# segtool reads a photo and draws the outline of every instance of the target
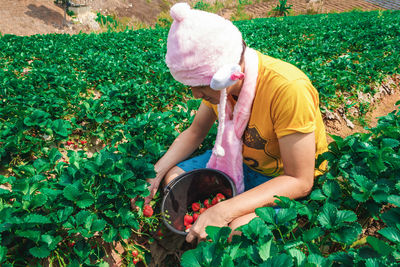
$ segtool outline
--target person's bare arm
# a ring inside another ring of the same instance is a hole
[[[177,137],[164,155],[155,165],[156,177],[147,181],[150,183],[149,191],[150,189],[150,195],[144,199],[147,204],[154,196],[158,189],[160,183],[168,171],[178,163],[190,156],[200,145],[208,133],[216,119],[217,118],[213,110],[203,103],[202,102],[190,127],[184,131]]]
[[[300,133],[296,133],[283,137],[279,139],[279,145],[284,168],[284,174],[268,181],[235,197],[222,202],[208,209],[198,217],[195,224],[190,229],[189,233],[186,238],[187,242],[193,242],[197,237],[200,241],[206,237],[205,227],[209,225],[218,226],[226,226],[237,220],[249,214],[254,212],[256,208],[266,206],[274,206],[275,195],[280,196],[285,196],[294,199],[306,196],[312,189],[314,179],[315,157],[315,137],[314,132],[305,134]]]

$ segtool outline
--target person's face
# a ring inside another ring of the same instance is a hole
[[[219,104],[220,98],[220,91],[213,90],[213,89],[208,86],[192,86],[194,87],[190,87],[192,91],[193,96],[198,99],[199,98],[201,98],[211,103],[212,104]]]

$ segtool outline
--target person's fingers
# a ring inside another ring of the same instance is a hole
[[[150,195],[146,197],[145,196],[144,203],[145,205],[149,204],[151,200],[152,200],[156,193],[158,189],[158,187],[152,187],[150,190]]]
[[[189,231],[189,232],[186,237],[186,242],[191,243],[193,243],[195,241],[196,237],[193,232],[194,231]]]

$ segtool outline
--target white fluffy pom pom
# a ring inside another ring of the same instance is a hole
[[[215,154],[216,156],[223,157],[225,154],[224,148],[222,146],[218,145],[216,147]]]
[[[170,12],[171,17],[175,20],[179,22],[189,15],[191,9],[189,5],[186,3],[178,3],[171,7]]]

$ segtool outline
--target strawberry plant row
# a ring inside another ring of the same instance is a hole
[[[190,96],[185,87],[173,80],[164,62],[168,29],[157,28],[143,30],[97,34],[59,35],[55,34],[24,37],[5,35],[0,38],[0,98],[0,134],[0,162],[4,165],[17,165],[36,156],[41,156],[43,147],[51,145],[59,146],[73,133],[83,134],[85,138],[96,137],[108,143],[115,135],[114,127],[119,124],[123,125],[130,118],[142,113],[175,109],[176,121],[185,121],[186,117],[180,117],[181,110],[187,108],[185,101]],[[322,103],[332,109],[345,102],[345,96],[356,101],[354,105],[365,109],[368,104],[357,100],[358,91],[372,91],[370,85],[398,71],[400,35],[400,12],[362,12],[281,18],[256,19],[249,21],[236,22],[248,44],[260,51],[295,64],[309,75],[320,94]]]
[[[335,141],[330,144],[329,149],[319,160],[328,160],[328,171],[318,179],[310,196],[303,200],[297,201],[281,197],[276,202],[281,208],[278,213],[271,207],[256,208],[257,217],[247,224],[240,227],[242,235],[234,235],[231,242],[226,241],[231,233],[231,228],[208,227],[206,230],[209,241],[200,243],[195,249],[184,252],[182,259],[182,266],[235,266],[239,265],[258,266],[398,266],[400,260],[400,116],[400,109],[380,119],[377,127],[369,129],[368,134],[354,134],[343,139],[336,136]]]

